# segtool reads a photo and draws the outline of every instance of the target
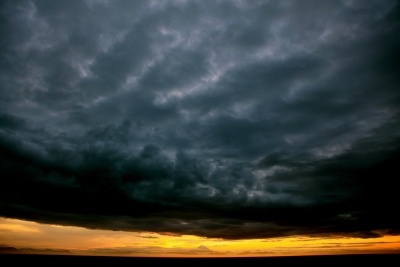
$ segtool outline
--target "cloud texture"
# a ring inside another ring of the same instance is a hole
[[[334,235],[368,237],[399,233],[400,222],[396,213],[398,201],[400,146],[400,60],[400,7],[397,1],[130,1],[89,0],[85,1],[33,1],[2,1],[0,11],[0,216],[97,229],[185,234],[232,239],[261,238],[296,235]]]

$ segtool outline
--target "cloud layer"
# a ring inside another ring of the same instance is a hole
[[[296,235],[335,235],[369,237],[399,233],[400,222],[396,214],[400,151],[400,95],[399,86],[400,8],[397,1],[275,1],[2,1],[0,20],[0,152],[0,216],[88,228],[185,234],[232,239],[261,238]]]

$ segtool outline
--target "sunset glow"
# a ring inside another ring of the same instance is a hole
[[[49,225],[13,219],[0,218],[0,240],[19,249],[21,253],[49,253],[62,254],[69,253],[75,255],[103,255],[136,256],[169,257],[225,257],[270,256],[319,255],[350,254],[391,253],[400,253],[400,236],[388,236],[367,239],[342,237],[308,237],[296,236],[283,238],[237,240],[212,239],[186,235],[176,236],[146,232],[132,232],[93,230],[77,227]],[[61,250],[69,250],[67,252]]]

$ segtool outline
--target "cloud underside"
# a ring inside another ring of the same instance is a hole
[[[282,2],[204,1],[89,1],[2,1],[0,11],[0,94],[0,216],[31,220],[37,222],[126,231],[144,231],[232,239],[262,238],[297,235],[374,237],[389,234],[399,234],[400,222],[396,213],[398,200],[400,147],[400,117],[399,64],[400,30],[399,4],[395,1]]]

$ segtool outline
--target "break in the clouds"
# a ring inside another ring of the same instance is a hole
[[[116,1],[33,1],[2,1],[0,23],[0,146],[0,216],[99,229],[154,232],[181,235],[185,234],[231,239],[261,238],[296,235],[325,236],[333,235],[371,237],[387,234],[399,234],[398,204],[400,144],[400,74],[399,69],[400,21],[398,1]]]

